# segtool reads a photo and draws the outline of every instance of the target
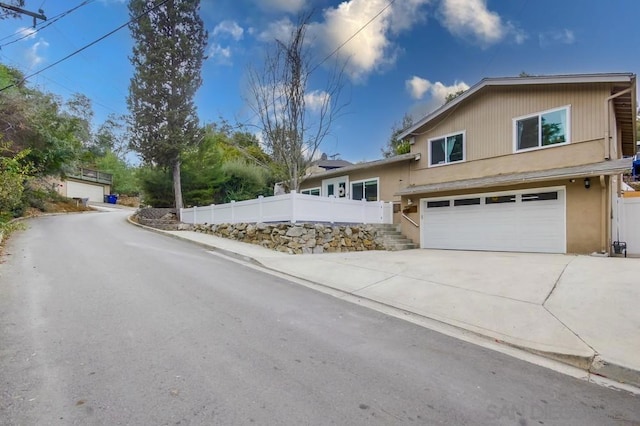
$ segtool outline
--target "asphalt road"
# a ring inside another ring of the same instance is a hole
[[[460,341],[216,256],[200,247],[140,229],[126,223],[123,212],[44,217],[28,221],[28,228],[10,238],[0,264],[0,425],[244,425],[301,425],[414,424],[437,425],[640,425],[640,397],[591,384]]]

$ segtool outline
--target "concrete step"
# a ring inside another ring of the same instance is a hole
[[[396,251],[417,248],[418,245],[414,243],[409,239],[402,235],[399,224],[380,224],[375,226],[377,229],[377,233],[386,249],[390,251]]]
[[[419,248],[417,244],[410,242],[412,243],[396,244],[390,245],[385,248],[389,251],[397,251],[414,249]]]
[[[389,230],[387,229],[396,230],[400,231],[400,225],[398,224],[376,224],[372,226],[378,229],[382,229]]]
[[[390,236],[388,237],[402,236],[401,232],[400,231],[390,230],[385,230],[383,231],[377,231],[377,234],[383,237],[385,237]]]

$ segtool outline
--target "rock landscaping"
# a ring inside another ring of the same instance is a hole
[[[177,230],[179,223],[178,219],[176,215],[176,210],[171,208],[140,208],[133,217],[134,220],[143,225],[163,230]]]
[[[284,223],[267,224],[263,223],[252,224],[242,223],[235,224],[219,224],[215,225],[201,224],[196,225],[188,224],[179,224],[178,229],[205,233],[239,241],[259,245],[274,250],[291,254],[303,254],[362,251],[371,250],[385,250],[382,239],[378,234],[378,228],[367,224],[346,225],[311,223],[298,224]]]

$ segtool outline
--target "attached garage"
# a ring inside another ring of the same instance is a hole
[[[426,198],[421,200],[421,248],[474,250],[532,252],[563,253],[567,252],[566,233],[566,187],[545,187],[525,190],[471,194],[448,197]]]
[[[98,184],[94,184],[67,180],[66,185],[66,196],[69,198],[87,198],[91,201],[96,202],[103,202],[105,193],[104,189],[104,185]]]

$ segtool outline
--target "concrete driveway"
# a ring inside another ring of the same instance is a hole
[[[308,255],[290,255],[276,252],[257,246],[190,231],[171,231],[165,233],[195,242],[209,248],[253,260],[267,268],[342,292],[397,308],[465,330],[498,342],[548,357],[615,380],[640,387],[640,259],[544,254],[435,250],[420,249],[394,252],[378,251]]]

